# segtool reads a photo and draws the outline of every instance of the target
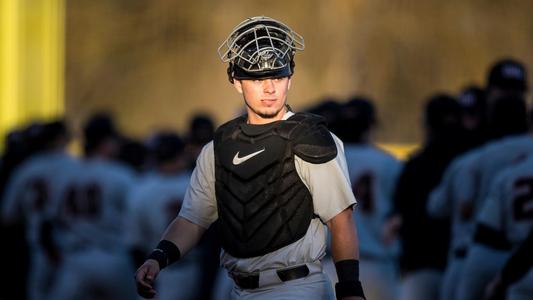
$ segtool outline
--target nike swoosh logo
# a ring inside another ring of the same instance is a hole
[[[233,164],[236,165],[242,164],[244,162],[261,153],[266,150],[265,149],[265,148],[263,149],[258,151],[242,157],[239,157],[239,152],[237,152],[233,159]]]

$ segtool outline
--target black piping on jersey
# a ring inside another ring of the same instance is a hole
[[[507,251],[511,249],[511,245],[505,236],[503,232],[494,229],[484,224],[478,224],[476,227],[474,237],[474,242],[484,245],[494,249]]]

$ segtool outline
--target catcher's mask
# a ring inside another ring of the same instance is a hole
[[[304,50],[304,39],[286,25],[269,17],[261,16],[246,19],[236,27],[218,49],[218,54],[223,62],[229,62],[228,73],[229,82],[233,83],[233,79],[259,79],[288,77],[292,75],[294,71],[294,65],[293,56],[297,50]]]

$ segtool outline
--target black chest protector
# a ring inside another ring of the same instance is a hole
[[[216,131],[214,142],[215,161],[216,195],[219,218],[218,222],[220,236],[223,249],[234,257],[245,258],[263,255],[294,242],[304,236],[314,215],[312,196],[295,169],[294,154],[304,160],[316,164],[326,162],[336,157],[337,153],[335,144],[321,117],[305,113],[297,113],[288,119],[263,125],[246,125],[246,117],[240,117],[223,125]]]

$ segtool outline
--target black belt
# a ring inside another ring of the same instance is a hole
[[[302,265],[296,267],[285,269],[277,270],[276,273],[280,280],[284,282],[305,277],[311,272],[307,266],[308,265]],[[239,275],[241,274],[231,273],[231,277],[232,277],[236,285],[243,289],[254,289],[259,287],[259,274]]]

